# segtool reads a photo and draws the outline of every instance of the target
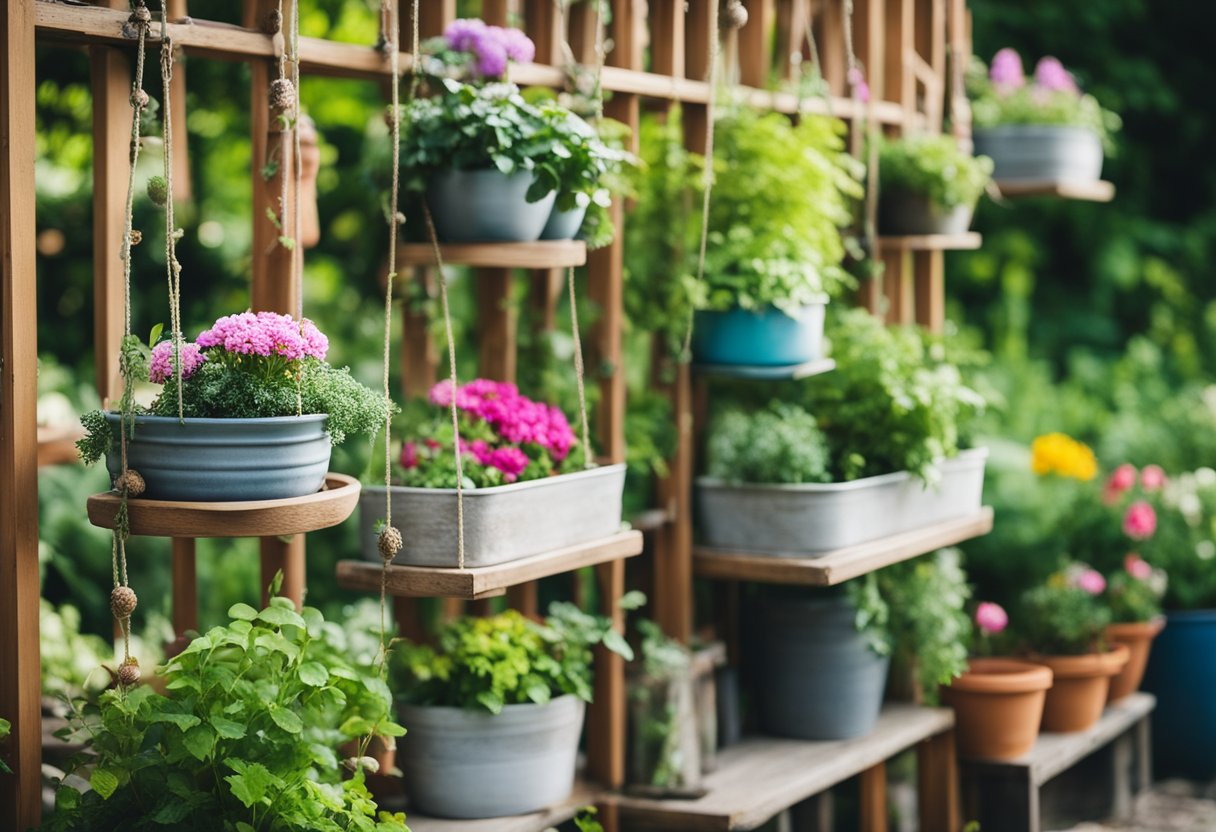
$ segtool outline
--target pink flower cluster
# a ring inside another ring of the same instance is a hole
[[[516,447],[510,447],[492,448],[485,440],[476,440],[470,443],[462,443],[462,451],[470,455],[480,464],[487,467],[493,467],[502,471],[504,480],[509,483],[514,482],[527,467],[530,461],[527,455],[520,449]]]
[[[1139,500],[1129,505],[1123,520],[1123,531],[1130,538],[1134,540],[1145,540],[1153,536],[1156,530],[1157,520],[1155,510],[1147,501]]]
[[[509,60],[524,63],[531,62],[535,56],[535,45],[523,32],[517,29],[489,26],[479,19],[458,19],[449,24],[443,35],[451,49],[469,53],[475,58],[474,66],[476,73],[483,78],[500,78],[505,74]]]
[[[1160,466],[1152,464],[1145,466],[1139,473],[1135,467],[1129,463],[1125,463],[1118,466],[1111,474],[1106,481],[1103,492],[1103,501],[1109,505],[1116,503],[1124,494],[1134,488],[1138,482],[1145,491],[1152,492],[1158,491],[1166,485],[1167,477],[1164,471]]]
[[[1016,50],[1006,47],[997,52],[993,59],[989,72],[989,78],[1000,94],[1007,95],[1025,86],[1026,82],[1022,61]],[[1067,71],[1059,60],[1050,56],[1045,56],[1037,63],[1034,75],[1035,88],[1034,92],[1044,94],[1063,92],[1079,95],[1079,89],[1072,75]]]
[[[548,451],[556,462],[566,458],[575,442],[575,436],[564,414],[559,408],[533,401],[521,395],[514,384],[479,379],[456,388],[456,407],[473,418],[484,420],[506,442],[519,445],[534,444]],[[441,381],[432,388],[429,398],[433,404],[446,407],[452,403],[452,387],[449,381]]]
[[[1128,553],[1125,557],[1124,563],[1125,571],[1133,578],[1140,581],[1146,581],[1152,578],[1153,574],[1153,570],[1149,563],[1142,558],[1136,553]]]
[[[998,604],[991,602],[981,602],[977,607],[975,615],[975,623],[985,635],[994,635],[1003,631],[1008,626],[1008,616],[1005,610]]]
[[[174,362],[174,346],[172,341],[162,341],[153,348],[149,371],[150,380],[155,383],[163,384],[170,378],[175,377],[176,373]],[[182,379],[189,378],[207,360],[195,343],[183,342],[180,349]]]
[[[1097,596],[1106,590],[1106,581],[1103,575],[1097,571],[1085,565],[1078,564],[1069,570],[1069,578],[1072,585],[1090,595]]]
[[[856,93],[858,100],[863,103],[868,103],[871,96],[871,92],[862,70],[855,68],[848,70],[847,79],[850,86]]]
[[[309,319],[297,321],[290,316],[271,312],[245,312],[219,318],[211,328],[201,333],[196,340],[197,345],[204,349],[219,348],[230,354],[269,357],[280,357],[290,361],[310,357],[324,361],[328,347],[328,340]]]

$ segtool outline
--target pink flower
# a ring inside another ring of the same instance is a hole
[[[529,63],[535,58],[535,46],[532,40],[519,29],[508,28],[500,30],[500,39],[510,60],[520,63]]]
[[[1106,589],[1106,582],[1104,577],[1097,571],[1089,568],[1084,568],[1077,573],[1074,579],[1074,585],[1078,588],[1091,595],[1099,595]]]
[[[1164,471],[1159,465],[1146,465],[1141,472],[1141,483],[1144,489],[1148,491],[1156,491],[1162,488],[1165,484],[1167,479]]]
[[[419,462],[417,444],[411,441],[408,441],[403,444],[400,459],[400,463],[404,468],[409,469],[416,468]]]
[[[271,312],[245,312],[220,318],[211,328],[200,333],[195,342],[203,349],[221,348],[230,354],[285,358],[290,361],[308,357],[324,360],[328,346],[328,339],[307,318],[298,322],[290,316]]]
[[[1150,579],[1152,577],[1153,571],[1150,565],[1136,553],[1130,553],[1125,556],[1124,564],[1126,572],[1132,577],[1138,580],[1143,581]]]
[[[1053,57],[1045,56],[1038,62],[1035,72],[1035,81],[1038,87],[1050,92],[1062,92],[1077,93],[1078,89],[1073,77],[1063,66],[1059,60]]]
[[[855,68],[850,70],[847,75],[848,82],[855,92],[859,101],[866,104],[870,99],[870,90],[866,81],[864,75],[860,69]]]
[[[149,371],[150,380],[155,383],[164,384],[168,379],[176,377],[173,341],[161,341],[153,348]],[[207,360],[196,344],[188,342],[182,342],[180,349],[182,375],[183,379],[189,378]]]
[[[1138,471],[1131,463],[1125,463],[1118,466],[1107,480],[1106,487],[1107,489],[1116,493],[1120,493],[1128,490],[1136,484]]]
[[[994,635],[1003,631],[1008,626],[1008,617],[1006,611],[998,604],[991,602],[981,602],[976,609],[975,622],[982,632],[989,635]]]
[[[1123,531],[1129,537],[1135,540],[1142,540],[1150,538],[1155,532],[1157,520],[1155,511],[1151,505],[1144,501],[1136,501],[1129,506],[1123,521]]]
[[[1021,59],[1016,50],[1006,47],[997,52],[992,61],[989,74],[990,79],[1000,92],[1007,93],[1022,87],[1025,83],[1024,71]]]

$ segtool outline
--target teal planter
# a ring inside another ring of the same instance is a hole
[[[1206,782],[1216,776],[1216,680],[1216,609],[1167,613],[1167,626],[1154,641],[1142,688],[1158,697],[1157,707],[1152,716],[1154,771],[1157,776],[1175,776]]]
[[[701,364],[724,365],[773,366],[798,365],[821,358],[825,307],[822,303],[805,306],[793,317],[771,306],[759,312],[736,309],[727,312],[699,311],[695,314],[692,348],[695,362]]]

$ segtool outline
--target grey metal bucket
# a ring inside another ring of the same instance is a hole
[[[448,170],[433,174],[429,182],[427,200],[433,215],[437,235],[443,242],[530,242],[538,239],[548,220],[556,197],[556,192],[551,192],[537,201],[528,203],[526,194],[535,177],[530,171],[520,171],[507,175],[493,169],[482,170]]]
[[[704,544],[714,547],[787,556],[811,556],[977,513],[982,506],[983,474],[988,451],[985,447],[966,451],[940,463],[941,477],[939,484],[928,488],[906,471],[839,483],[817,484],[734,484],[705,476],[696,480],[698,522]]]
[[[143,415],[136,417],[134,439],[127,444],[128,465],[142,475],[147,487],[144,497],[157,500],[216,502],[271,500],[304,496],[321,490],[328,470],[332,446],[325,428],[326,414],[264,418],[179,418]],[[105,414],[116,442],[105,460],[112,479],[121,472],[121,458],[118,446],[119,413]]]
[[[562,240],[571,240],[575,238],[582,226],[587,210],[587,206],[579,206],[571,210],[561,211],[555,205],[540,236],[541,240],[553,241]]]
[[[472,567],[492,565],[609,537],[621,529],[622,498],[626,466],[618,464],[519,483],[464,491],[465,566]],[[391,488],[394,523],[403,531],[403,547],[394,562],[405,565],[457,567],[457,506],[455,489],[433,489],[395,486]],[[359,501],[361,551],[365,559],[379,563],[376,525],[384,516],[384,486],[363,488]]]
[[[966,233],[969,229],[974,209],[974,204],[943,208],[924,195],[900,191],[883,191],[879,204],[879,233],[885,235],[949,235]]]
[[[485,711],[448,707],[399,705],[399,719],[409,732],[398,741],[397,761],[414,810],[439,817],[470,819],[500,817],[537,811],[567,799],[572,791],[585,706],[583,701],[572,695],[562,695],[545,704],[506,705],[498,716]]]
[[[769,597],[757,605],[755,637],[759,661],[755,664],[760,723],[763,731],[772,735],[812,740],[837,740],[863,736],[871,731],[879,716],[890,658],[877,656],[854,626],[855,608],[846,596],[801,599]]]
[[[1103,161],[1103,150],[1100,137],[1093,131],[1086,128],[1063,125],[1012,124],[973,130],[974,153],[991,157],[994,163],[994,180],[1093,181],[1100,178]]]

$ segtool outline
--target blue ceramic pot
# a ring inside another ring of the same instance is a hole
[[[692,345],[695,361],[700,364],[768,366],[796,365],[821,358],[825,307],[822,303],[805,306],[794,316],[788,315],[774,307],[767,307],[761,311],[735,309],[727,312],[699,311],[695,314]]]
[[[128,465],[143,476],[147,489],[143,497],[157,500],[219,502],[283,499],[308,495],[321,490],[329,465],[332,444],[325,430],[325,414],[249,419],[187,418],[180,422],[176,417],[136,416],[134,439],[127,444]],[[122,471],[117,441],[105,460],[112,479]],[[118,435],[119,413],[105,414],[116,440]]]
[[[555,205],[540,236],[540,240],[574,240],[583,223],[587,210],[587,206],[578,206],[571,210],[561,211]]]
[[[1166,627],[1154,641],[1142,688],[1158,697],[1157,707],[1152,716],[1154,772],[1157,776],[1178,776],[1206,782],[1216,776],[1216,684],[1216,609],[1168,613]]]
[[[555,191],[534,202],[528,202],[526,196],[535,176],[529,171],[520,171],[507,175],[495,169],[483,170],[450,170],[433,174],[428,185],[427,198],[439,239],[444,242],[533,242],[539,238],[549,219],[556,197]]]

